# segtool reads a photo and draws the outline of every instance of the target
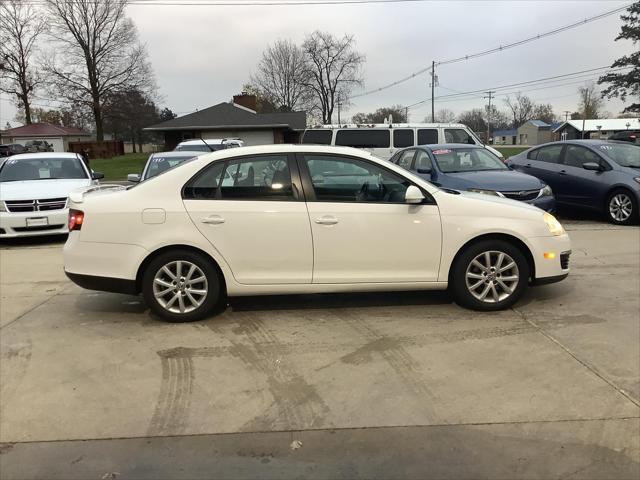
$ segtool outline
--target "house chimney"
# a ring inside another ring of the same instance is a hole
[[[243,91],[241,94],[235,95],[233,97],[233,102],[246,108],[256,111],[257,107],[257,98],[256,96]]]

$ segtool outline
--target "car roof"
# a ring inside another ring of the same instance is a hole
[[[220,145],[226,142],[235,141],[242,141],[237,138],[221,138],[219,139],[203,139],[187,140],[179,143],[179,145],[195,145],[199,144],[201,145],[205,143],[212,145]]]
[[[417,147],[425,149],[433,150],[446,149],[459,149],[463,148],[468,149],[484,149],[484,146],[480,145],[473,144],[457,143],[446,143],[444,144],[434,144],[418,145]],[[406,147],[409,148],[417,148],[415,147]]]
[[[615,140],[601,139],[572,139],[568,140],[564,140],[558,141],[537,145],[531,148],[536,148],[549,145],[580,145],[593,146],[611,144],[631,144],[628,142]]]
[[[74,159],[78,159],[78,154],[74,153],[66,152],[41,152],[37,153],[31,153],[19,154],[9,157],[13,160],[22,160],[41,159],[52,158],[61,159],[65,158]]]
[[[452,127],[465,128],[469,128],[465,125],[460,123],[424,123],[412,122],[408,123],[394,123],[390,124],[386,123],[370,124],[332,124],[312,126],[309,127],[305,130],[315,130],[356,129],[367,130],[370,129],[383,129],[420,128]]]
[[[191,158],[209,153],[211,152],[207,152],[183,150],[184,151],[174,151],[156,152],[151,154],[149,158],[155,157],[174,158]]]

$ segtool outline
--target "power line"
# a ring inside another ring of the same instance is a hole
[[[563,79],[569,79],[566,77],[577,77],[589,73],[596,72],[602,70],[609,70],[613,71],[621,69],[612,69],[608,66],[604,66],[565,74],[552,76],[539,79],[510,84],[499,86],[492,86],[492,87],[449,94],[437,97],[438,99],[474,95],[485,93],[490,90],[503,90],[508,88],[531,85],[556,81],[560,81]],[[431,100],[430,98],[415,103],[407,106],[410,108],[421,104]]]
[[[283,0],[268,0],[264,1],[252,0],[225,1],[207,0],[189,0],[182,2],[175,0],[131,0],[127,2],[115,2],[118,3],[126,3],[130,5],[169,6],[224,6],[229,7],[252,6],[302,6],[325,5],[378,4],[401,3],[420,3],[438,1],[436,0],[293,0],[289,1]],[[45,5],[44,0],[26,0],[24,3],[35,5]],[[71,3],[72,0],[63,0],[67,3]]]
[[[569,30],[606,17],[627,9],[632,4],[628,4],[619,7],[568,25],[561,27],[521,40],[512,43],[499,46],[491,49],[446,60],[435,62],[434,66],[446,65],[476,58],[499,52],[522,45],[553,35]],[[383,86],[349,97],[352,99],[358,98],[385,90],[391,88],[432,70],[433,66],[428,66],[407,76]]]

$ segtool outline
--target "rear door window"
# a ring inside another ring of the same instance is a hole
[[[438,138],[438,129],[418,129],[418,145],[424,145],[435,144],[439,143]]]
[[[411,129],[396,129],[393,134],[395,139],[393,140],[395,148],[402,148],[409,147],[414,145],[414,131]]]
[[[358,148],[388,148],[390,145],[390,130],[362,129],[353,129],[351,130],[339,130],[336,135],[335,145],[344,146],[348,146]]]
[[[410,170],[412,166],[415,150],[411,149],[403,152],[402,153],[397,163],[400,167]]]
[[[332,140],[332,130],[322,129],[324,130],[307,130],[304,134],[302,141],[303,144],[311,144],[330,145]]]
[[[552,146],[543,147],[539,149],[537,155],[536,160],[547,163],[551,163],[556,164],[560,162],[560,157],[563,149],[563,145],[550,145]]]

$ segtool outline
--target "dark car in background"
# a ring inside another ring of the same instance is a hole
[[[439,187],[457,190],[464,190],[523,201],[549,212],[555,211],[555,201],[552,190],[546,184],[535,177],[512,170],[500,159],[482,146],[474,146],[466,144],[439,144],[406,148],[397,152],[389,161],[413,172]]]
[[[559,206],[585,208],[594,210],[605,214],[608,220],[616,224],[630,224],[639,220],[638,207],[640,203],[640,146],[626,142],[602,140],[569,140],[546,144],[532,148],[510,158],[507,162],[512,168],[537,177],[552,187]]]
[[[625,131],[618,132],[612,135],[607,139],[611,140],[625,141],[631,143],[640,144],[640,130],[627,130]]]
[[[25,153],[26,151],[25,147],[19,144],[5,144],[0,146],[0,157],[8,157],[14,155]]]

